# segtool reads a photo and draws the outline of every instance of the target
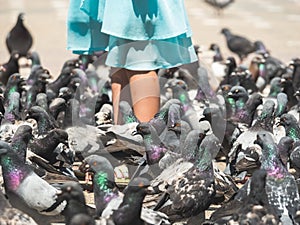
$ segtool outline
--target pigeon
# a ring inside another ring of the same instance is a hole
[[[268,97],[271,97],[276,98],[279,93],[281,93],[282,89],[281,84],[281,78],[279,77],[275,77],[270,80],[270,89],[268,95]]]
[[[117,209],[113,211],[111,218],[115,225],[127,225],[134,224],[138,225],[155,224],[170,224],[167,219],[167,217],[159,223],[156,221],[145,221],[142,216],[143,206],[142,208],[143,201],[147,193],[152,192],[149,190],[150,184],[149,180],[145,178],[141,177],[135,177],[130,183],[126,189],[122,202]],[[155,214],[158,215],[164,215],[162,214]]]
[[[28,144],[33,137],[32,131],[32,127],[31,126],[26,124],[23,124],[18,127],[11,140],[10,146],[13,151],[19,156],[21,160],[25,163],[26,159],[26,155]]]
[[[137,181],[143,178],[132,178],[132,179],[124,191],[124,193],[121,192],[115,182],[114,170],[110,162],[105,157],[97,155],[91,155],[86,157],[83,163],[79,168],[88,174],[92,174],[93,180],[93,184],[94,200],[96,207],[96,215],[104,219],[109,219],[107,220],[111,222],[114,211],[118,210],[120,206],[123,201],[127,201],[125,195],[123,194],[133,196],[131,186],[135,186]],[[152,210],[145,207],[142,207],[140,218],[148,224],[164,224],[169,224],[168,218],[165,214],[158,212]],[[140,185],[138,188],[142,188]]]
[[[300,168],[299,164],[300,160],[300,149],[299,142],[293,143],[294,145],[292,149],[289,148],[287,149],[288,153],[291,153],[287,156],[289,156],[289,160],[291,168],[295,169],[295,173],[293,174],[297,180],[297,184],[299,182],[300,174]],[[299,188],[299,183],[298,186]]]
[[[7,85],[8,80],[11,75],[17,73],[19,73],[20,67],[18,61],[20,57],[20,56],[18,53],[14,52],[12,52],[8,61],[9,62],[4,63],[1,65],[0,66],[0,80],[3,85]]]
[[[65,152],[57,152],[59,150],[57,149],[59,144],[63,144],[68,146],[68,133],[65,131],[61,129],[53,129],[46,134],[46,136],[38,138],[35,138],[29,143],[28,148],[29,150],[38,155],[49,162],[49,163],[53,165],[54,164],[58,161],[60,161],[58,158],[59,153],[63,156],[68,163],[72,164],[74,160],[71,158],[67,156]]]
[[[201,66],[202,67],[199,67],[197,71],[198,77],[198,83],[199,87],[197,93],[195,97],[195,100],[200,101],[207,101],[211,103],[215,103],[218,104],[219,102],[219,100],[215,92],[211,86],[209,82],[209,75],[207,69]],[[201,97],[199,96],[204,95]]]
[[[124,124],[133,123],[137,123],[139,122],[137,118],[134,114],[133,110],[129,103],[126,101],[120,101],[119,104],[119,110],[121,115],[122,121],[120,121]]]
[[[27,110],[36,104],[36,100],[37,94],[42,93],[46,93],[46,86],[50,77],[51,76],[43,71],[41,73],[37,73],[36,78],[37,79],[33,81],[31,86],[29,88],[26,93],[26,98],[25,103],[24,110]]]
[[[2,225],[9,224],[29,225],[37,225],[37,223],[27,214],[17,209],[12,207],[8,200],[2,192],[1,190],[0,195],[0,224],[4,224]]]
[[[12,93],[17,92],[18,92],[21,97],[22,92],[24,89],[25,81],[19,73],[15,73],[11,75],[9,79],[3,94],[4,96],[4,103],[5,107],[7,105],[6,102],[10,100],[11,96]]]
[[[187,84],[182,80],[176,78],[172,79],[171,79],[166,83],[165,88],[168,89],[172,90],[172,98],[180,100],[182,107],[182,111],[183,111],[181,119],[184,120],[189,123],[193,130],[194,129],[199,129],[199,127],[198,120],[199,122],[201,112],[198,112],[195,108],[193,102],[189,96]]]
[[[273,137],[274,113],[275,104],[272,100],[267,100],[264,104],[261,112],[252,126],[242,132],[234,142],[230,151],[228,155],[228,160],[226,172],[234,176],[237,181],[239,180],[242,181],[244,180],[246,174],[253,172],[253,169],[257,169],[260,165],[260,150],[255,144],[256,137],[258,132],[262,131],[269,132]]]
[[[289,62],[289,66],[293,68],[292,75],[293,82],[293,86],[294,90],[298,90],[300,87],[300,58],[294,58]]]
[[[254,57],[251,61],[251,64],[256,64],[256,68],[251,70],[252,79],[254,80],[257,87],[260,92],[263,92],[265,88],[269,83],[269,79],[267,76],[267,71],[264,58],[260,56],[256,56],[258,57]],[[250,66],[251,68],[251,65]]]
[[[60,88],[64,87],[68,85],[73,76],[73,71],[72,71],[74,67],[68,66],[67,66],[63,68],[57,78],[53,81],[47,84],[47,94],[50,100],[58,96],[58,95]]]
[[[291,78],[288,74],[286,74],[282,76],[281,82],[282,92],[283,92],[287,95],[288,101],[287,106],[287,110],[290,110],[292,107],[297,105],[298,103],[298,101],[295,95],[296,90],[294,90],[293,86],[293,82]]]
[[[283,93],[278,93],[277,98],[275,113],[274,117],[275,116],[277,118],[281,117],[283,114],[288,112],[287,109],[288,99],[286,94],[282,92]]]
[[[266,190],[268,198],[268,202],[274,207],[277,214],[280,218],[283,224],[290,224],[294,223],[295,214],[298,209],[299,199],[299,195],[296,182],[294,177],[288,172],[286,168],[282,163],[279,156],[276,144],[273,137],[267,132],[262,131],[257,134],[257,140],[254,142],[261,147],[262,151],[261,164],[261,168],[267,170],[266,186]]]
[[[297,148],[293,145],[295,145],[295,141],[290,137],[286,136],[283,136],[279,141],[277,147],[278,147],[278,151],[280,158],[282,162],[286,167],[288,169],[289,169],[289,165],[288,164],[290,161],[291,154],[294,148]]]
[[[32,46],[33,44],[33,38],[30,32],[26,27],[24,24],[24,13],[19,13],[16,24],[15,25],[9,32],[6,37],[6,45],[9,52],[10,54],[14,51],[20,54],[20,56],[25,57],[27,56],[28,52]]]
[[[259,169],[254,171],[251,178],[249,195],[242,200],[233,199],[228,202],[224,204],[219,208],[210,216],[210,221],[203,223],[204,225],[213,224],[217,225],[234,223],[241,224],[259,224],[261,225],[266,224],[279,225],[280,221],[278,216],[275,211],[274,207],[269,203],[265,187],[266,185],[266,179],[267,173],[264,169]]]
[[[137,135],[139,135],[138,134],[142,136],[145,147],[147,163],[151,165],[157,164],[159,161],[164,155],[168,150],[168,149],[161,140],[157,133],[155,129],[151,124],[146,122],[141,122],[143,123],[139,123],[136,127],[136,131],[132,134]]]
[[[270,52],[262,41],[258,40],[259,41],[255,41],[254,44],[256,47],[256,53],[260,55],[265,59],[266,77],[268,77],[269,80],[273,79],[275,77],[280,77],[285,73],[287,69],[285,64],[279,59],[273,56],[272,56]]]
[[[168,113],[170,106],[172,106],[174,104],[181,105],[180,102],[180,100],[173,98],[170,99],[162,105],[159,111],[149,122],[156,130],[158,135],[162,135],[160,134],[166,129],[167,123]]]
[[[244,123],[247,127],[251,126],[252,122],[253,122],[256,110],[259,105],[263,103],[261,94],[255,93],[250,96],[249,95],[245,88],[241,86],[233,86],[228,94],[229,97],[233,99],[235,103],[232,110],[233,114],[230,119],[233,122],[237,124],[240,123]]]
[[[237,69],[237,64],[235,58],[233,56],[229,56],[225,61],[226,68],[225,69],[225,74],[219,85],[219,86],[221,89],[223,85],[230,85],[232,86],[237,85],[236,79],[233,75],[232,77],[233,72]]]
[[[61,219],[59,215],[67,203],[63,202],[56,207],[52,207],[55,203],[57,198],[56,194],[58,190],[40,177],[33,171],[29,165],[24,164],[24,161],[14,152],[11,149],[7,142],[1,141],[0,144],[0,153],[2,170],[2,174],[4,181],[5,192],[12,206],[21,210],[32,216],[34,220],[39,223],[43,220],[43,224],[48,224],[52,221],[58,221]]]
[[[41,78],[48,79],[52,78],[51,77],[49,70],[44,68],[43,66],[39,65],[33,65],[31,68],[30,73],[26,80],[26,83],[29,87],[33,86],[35,82],[36,82]]]
[[[38,52],[36,51],[30,51],[32,52],[28,52],[27,57],[31,62],[31,68],[32,68],[37,65],[42,65],[40,56]]]
[[[59,115],[61,112],[65,112],[67,106],[66,101],[64,98],[58,97],[54,99],[53,99],[49,105],[48,108],[49,112],[53,117],[56,121],[57,120]]]
[[[225,36],[226,40],[227,48],[228,46],[229,50],[238,55],[240,62],[244,62],[243,61],[248,55],[248,54],[252,53],[256,51],[256,47],[253,42],[252,42],[245,37],[231,33],[230,29],[226,28],[221,29],[221,33]]]
[[[20,101],[21,101],[20,97],[20,93],[18,92],[14,92],[10,94],[10,98],[6,104],[7,104],[6,107],[7,105],[4,116],[4,121],[9,123],[13,124],[17,121],[21,119],[21,115],[20,113],[21,109]]]
[[[164,197],[157,204],[155,208],[167,214],[172,222],[184,219],[192,221],[196,218],[200,221],[203,213],[212,203],[214,197],[216,192],[215,188],[214,173],[212,161],[219,149],[211,148],[213,146],[206,146],[210,141],[208,136],[208,140],[203,142],[206,135],[199,131],[197,141],[202,143],[197,147],[195,152],[187,153],[188,152],[183,153],[185,158],[186,157],[190,156],[188,160],[183,158],[179,159],[172,165],[168,167],[157,177],[150,183],[154,188],[157,187],[164,193]],[[174,174],[175,175],[170,177],[170,174]],[[194,142],[196,140],[190,140]]]
[[[219,45],[215,43],[212,43],[209,48],[211,50],[214,52],[213,58],[213,62],[211,64],[211,69],[214,76],[215,77],[216,77],[219,82],[218,85],[220,84],[220,83],[223,79],[226,73],[226,66],[225,61],[221,52]]]
[[[32,106],[27,112],[26,118],[28,119],[30,118],[36,120],[37,124],[37,129],[38,135],[44,135],[48,133],[51,130],[55,128],[58,128],[58,126],[56,122],[52,116],[45,110],[42,107],[38,106]]]
[[[61,202],[66,201],[67,202],[66,206],[62,212],[62,216],[63,214],[65,218],[65,224],[67,225],[71,225],[75,223],[75,221],[79,219],[77,216],[83,217],[82,219],[86,220],[86,225],[94,225],[95,221],[91,215],[86,204],[85,198],[82,187],[81,186],[78,182],[74,181],[68,181],[61,185],[60,189],[57,193],[57,204]]]
[[[100,216],[107,205],[112,199],[118,197],[120,193],[115,183],[114,170],[109,160],[102,156],[96,155],[90,155],[84,159],[83,163],[81,167],[84,172],[92,174],[93,179],[93,183],[94,201],[96,208],[96,216]]]
[[[295,141],[299,141],[300,139],[300,127],[298,123],[296,118],[292,115],[288,113],[285,113],[281,115],[280,120],[277,125],[282,125],[285,129],[286,136],[290,137],[291,138]]]
[[[36,105],[41,107],[42,108],[46,111],[50,110],[49,109],[48,107],[48,103],[47,94],[45,93],[39,93],[36,95],[36,99],[35,103]]]

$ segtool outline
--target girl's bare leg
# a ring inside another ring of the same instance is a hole
[[[158,77],[155,71],[131,71],[127,70],[129,77],[130,90],[133,107],[134,112],[136,117],[142,122],[147,122],[159,111],[160,105],[160,89]]]
[[[130,97],[130,93],[128,93],[129,83],[127,71],[125,69],[115,68],[114,67],[114,71],[112,73],[111,83],[112,93],[113,112],[114,118],[114,124],[120,124],[123,122],[122,121],[119,114],[119,104],[121,100],[126,100],[130,103],[131,102]]]

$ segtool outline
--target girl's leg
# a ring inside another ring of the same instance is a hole
[[[155,71],[131,71],[127,70],[129,79],[131,97],[132,101],[133,109],[136,117],[142,122],[147,122],[154,117],[155,114],[159,111],[160,105],[160,89],[158,77]]]
[[[119,114],[119,102],[122,100],[126,100],[130,102],[131,102],[130,97],[130,93],[124,93],[127,91],[128,92],[129,85],[128,75],[127,77],[127,72],[125,69],[115,68],[114,69],[114,73],[113,71],[111,79],[112,97],[114,121],[114,124],[120,124],[123,122],[122,121]],[[125,89],[125,87],[128,87],[128,88]]]

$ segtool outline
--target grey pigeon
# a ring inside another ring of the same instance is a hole
[[[248,38],[238,35],[231,33],[231,31],[227,28],[223,28],[221,31],[222,34],[224,34],[226,41],[227,46],[229,49],[229,50],[238,55],[239,58],[241,62],[248,56],[248,54],[255,52],[256,48],[256,47],[252,41],[248,40]]]
[[[262,151],[261,164],[261,168],[267,170],[266,187],[266,192],[268,196],[268,200],[270,204],[275,208],[277,214],[281,220],[284,224],[288,224],[287,222],[288,220],[291,225],[294,221],[295,216],[298,209],[299,199],[299,194],[297,189],[297,185],[294,177],[288,172],[286,168],[282,163],[280,159],[276,144],[273,137],[269,133],[261,131],[257,134],[257,138],[256,143],[261,146]]]
[[[45,224],[49,224],[50,221],[58,221],[61,219],[59,215],[67,204],[63,202],[54,208],[50,208],[56,203],[56,194],[58,190],[52,186],[40,177],[32,170],[30,166],[26,165],[16,154],[16,153],[12,151],[8,143],[1,141],[0,144],[0,153],[2,170],[2,174],[4,181],[5,192],[11,204],[15,207],[27,213],[35,219],[39,224],[41,220]],[[48,214],[46,216],[42,214]]]
[[[62,213],[64,215],[65,219],[65,224],[68,225],[74,225],[76,221],[78,218],[74,216],[77,216],[79,215],[87,222],[83,224],[90,225],[94,225],[95,223],[94,219],[93,218],[89,213],[90,213],[86,204],[85,198],[82,187],[81,187],[80,183],[73,181],[70,181],[66,182],[60,186],[60,190],[57,194],[57,202],[59,203],[64,201],[68,202]]]
[[[205,144],[200,144],[196,151],[192,152],[192,156],[189,160],[179,159],[172,165],[168,167],[157,177],[151,182],[153,187],[157,187],[163,192],[165,197],[158,202],[155,208],[167,214],[172,222],[179,221],[185,218],[191,222],[196,218],[201,221],[204,212],[209,206],[211,204],[216,192],[212,160],[217,151],[211,148]],[[198,133],[198,140],[202,138]],[[169,176],[170,174],[174,174],[174,176]],[[170,198],[170,202],[166,201]]]
[[[115,180],[114,173],[114,169],[108,159],[102,156],[96,155],[90,155],[84,159],[84,163],[80,166],[84,172],[92,174],[93,180],[93,184],[94,200],[96,208],[96,216],[100,216],[107,205],[111,200],[119,196],[119,191],[116,185]]]
[[[6,63],[2,63],[0,66],[0,80],[3,85],[7,85],[8,80],[11,75],[15,73],[19,73],[20,67],[18,61],[20,57],[20,55],[16,52],[12,52],[9,59]]]
[[[264,169],[255,170],[251,178],[249,195],[242,200],[238,200],[234,199],[229,201],[224,204],[211,215],[209,222],[203,224],[213,224],[217,225],[235,223],[242,224],[246,223],[253,224],[267,225],[265,224],[277,225],[281,224],[278,216],[275,211],[274,207],[269,203],[265,187],[266,185],[266,179],[267,173]]]
[[[45,110],[42,107],[38,106],[33,106],[27,111],[27,115],[26,118],[28,119],[30,118],[36,120],[37,124],[37,129],[38,135],[44,135],[48,133],[51,130],[58,127],[57,123],[56,122],[52,116]]]
[[[30,32],[26,27],[23,22],[24,20],[24,13],[20,13],[18,16],[17,21],[15,25],[9,32],[6,37],[6,45],[10,54],[11,52],[15,51],[17,52],[22,56],[27,56],[28,51],[29,51],[32,46],[33,42],[33,40],[32,36]]]

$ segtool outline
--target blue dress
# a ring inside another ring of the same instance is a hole
[[[106,64],[113,67],[127,68],[133,70],[152,70],[160,68],[169,68],[193,62],[198,60],[191,39],[192,34],[185,10],[183,0],[70,0],[67,23],[68,37],[67,48],[77,54],[89,54],[98,51],[108,51]]]

